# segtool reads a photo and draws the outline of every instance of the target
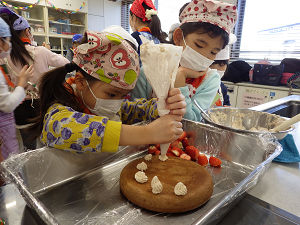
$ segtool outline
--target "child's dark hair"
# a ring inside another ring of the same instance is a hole
[[[31,129],[35,133],[35,137],[39,136],[42,130],[43,125],[43,121],[49,107],[54,104],[57,103],[70,107],[77,111],[82,111],[80,104],[77,99],[71,86],[71,85],[66,82],[65,78],[67,74],[73,71],[80,71],[84,78],[91,83],[98,80],[91,76],[84,71],[73,62],[65,65],[66,66],[59,67],[45,73],[42,77],[40,81],[39,87],[40,103],[40,113],[39,117],[35,119],[35,123]]]
[[[214,64],[218,64],[219,66],[223,66],[228,65],[229,61],[230,60],[216,60],[211,64],[213,65]]]
[[[151,31],[152,35],[158,39],[161,43],[167,43],[166,37],[168,37],[167,33],[163,32],[161,28],[161,23],[159,17],[156,15],[152,15],[151,17],[151,21],[143,21],[143,23],[147,23],[147,24]],[[144,3],[142,3],[142,5],[146,12],[147,8],[149,10],[153,9],[152,8],[148,6]],[[130,14],[131,16],[134,15],[130,10]],[[136,18],[139,18],[142,22],[142,19],[138,17]]]
[[[11,37],[12,49],[10,55],[11,59],[14,64],[20,63],[23,67],[24,66],[29,64],[28,60],[34,61],[33,60],[33,59],[25,47],[25,44],[21,41],[20,36],[20,32],[22,31],[15,31],[13,28],[13,24],[16,19],[18,19],[18,16],[14,14],[1,13],[0,16],[9,26],[10,27]]]
[[[197,31],[201,31],[203,33],[207,33],[210,37],[214,38],[220,36],[221,36],[224,42],[223,47],[224,48],[229,42],[229,35],[226,31],[219,27],[215,25],[209,23],[203,22],[189,22],[181,25],[180,28],[182,31],[185,38],[188,35]]]

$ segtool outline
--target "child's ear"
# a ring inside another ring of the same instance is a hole
[[[178,46],[183,46],[183,33],[181,29],[180,28],[176,28],[173,34],[173,40],[175,45]]]
[[[87,86],[87,81],[83,75],[78,71],[79,72],[76,72],[75,76],[74,81],[76,85],[76,89],[80,91],[84,90]]]

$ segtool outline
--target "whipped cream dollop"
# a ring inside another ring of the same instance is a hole
[[[146,163],[144,162],[137,164],[137,167],[136,168],[141,171],[146,171],[147,169],[148,168]]]
[[[159,155],[159,159],[162,161],[165,161],[169,158],[165,155]]]
[[[135,175],[135,180],[139,183],[146,183],[148,180],[148,178],[144,172],[140,171],[138,171]]]
[[[151,182],[152,193],[154,194],[158,194],[162,192],[163,188],[163,187],[160,181],[157,176],[154,176]]]
[[[148,154],[143,158],[147,161],[151,161],[152,159],[152,154]]]
[[[179,196],[183,196],[187,194],[187,188],[182,182],[179,182],[175,185],[174,190],[175,194]]]

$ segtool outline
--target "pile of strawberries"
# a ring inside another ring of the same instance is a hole
[[[214,167],[220,167],[222,163],[221,160],[213,156],[209,156],[209,161],[205,154],[203,154],[194,146],[189,144],[189,140],[186,132],[184,131],[180,138],[170,144],[167,154],[168,157],[179,157],[183,159],[197,161],[201,166],[205,166],[209,164]],[[156,155],[160,155],[160,145],[158,144],[156,145],[150,145],[148,149],[148,153],[151,154]]]

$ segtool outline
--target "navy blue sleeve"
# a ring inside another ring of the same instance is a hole
[[[227,92],[227,87],[225,86],[223,82],[221,82],[221,88],[224,102],[223,103],[224,107],[226,104],[226,106],[230,106],[231,105],[230,103],[230,99],[228,93],[227,95],[228,90]]]
[[[137,51],[140,56],[140,46],[142,43],[142,41],[140,37],[139,38],[140,34],[138,31],[136,31],[134,32],[130,35],[133,35],[131,36],[135,38],[138,44],[138,51]]]

